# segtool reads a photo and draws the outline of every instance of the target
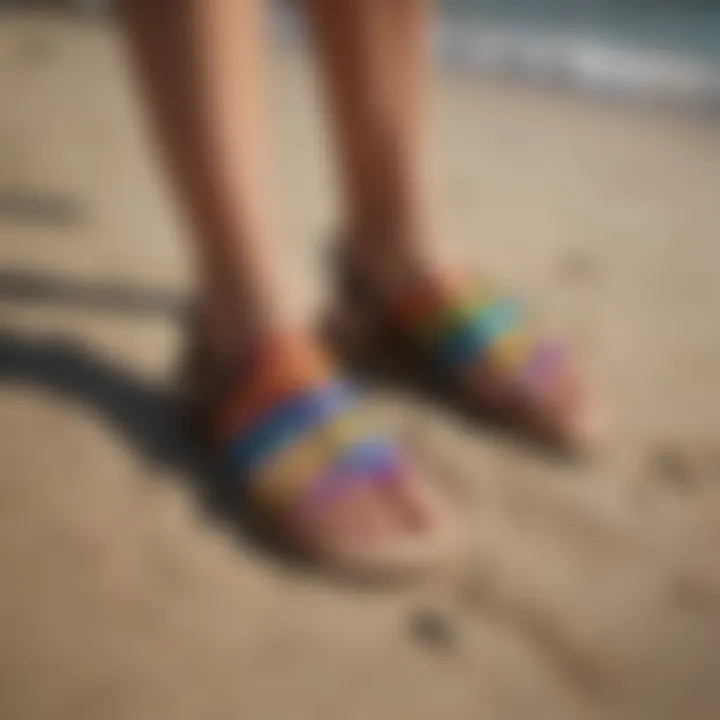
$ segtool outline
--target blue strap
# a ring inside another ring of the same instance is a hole
[[[479,309],[477,313],[450,332],[440,338],[439,354],[442,360],[452,368],[460,369],[468,364],[483,358],[489,349],[503,334],[519,325],[522,319],[521,309],[517,301],[510,299],[502,299],[484,308]]]
[[[370,474],[382,470],[388,469],[397,465],[399,460],[397,446],[386,437],[378,435],[361,439],[356,442],[344,452],[335,464],[335,468],[344,473]]]
[[[283,446],[326,422],[329,418],[351,406],[355,401],[355,394],[347,381],[335,380],[321,388],[313,388],[274,407],[260,419],[245,433],[232,442],[228,450],[228,459],[234,469],[242,473],[250,473],[257,469]]]

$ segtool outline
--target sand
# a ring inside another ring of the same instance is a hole
[[[149,147],[112,28],[43,18],[0,21],[0,716],[3,720],[245,718],[283,720],[441,718],[509,720],[716,718],[720,716],[720,323],[720,251],[717,194],[720,183],[720,127],[705,120],[646,109],[619,107],[476,79],[443,76],[438,88],[437,186],[447,236],[464,256],[531,296],[543,317],[575,339],[593,360],[613,405],[613,429],[602,454],[591,462],[571,466],[458,417],[449,409],[391,387],[375,393],[376,403],[437,476],[471,528],[470,554],[460,573],[428,587],[387,592],[347,587],[289,567],[239,533],[208,498],[210,483],[177,424],[173,379],[190,279],[179,217]],[[276,57],[277,159],[293,296],[308,316],[322,303],[322,250],[335,223],[331,178],[322,161],[323,132],[305,58],[286,53]]]

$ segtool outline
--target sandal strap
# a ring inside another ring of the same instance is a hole
[[[448,325],[439,335],[437,342],[437,351],[443,363],[455,370],[461,370],[474,361],[485,359],[491,347],[501,338],[520,326],[522,314],[517,302],[505,299],[498,299],[488,304],[477,308],[474,313],[470,313],[460,322],[454,326]]]
[[[293,396],[310,387],[331,381],[332,371],[330,363],[319,351],[305,343],[287,342],[282,347],[282,362],[268,361],[271,353],[258,353],[248,370],[242,373],[243,381],[236,384],[216,412],[213,425],[213,435],[220,444],[225,445],[232,437],[255,421],[257,417],[289,396]]]
[[[347,487],[349,483],[388,481],[397,476],[402,467],[401,457],[397,445],[383,435],[366,437],[347,448],[341,453],[329,471],[310,486],[300,498],[303,505],[317,505],[335,497]]]
[[[268,513],[279,514],[290,506],[307,498],[320,498],[339,491],[344,479],[351,475],[358,481],[377,482],[390,476],[399,463],[395,447],[387,438],[371,429],[375,426],[358,406],[356,388],[350,383],[332,376],[329,363],[317,350],[297,348],[286,353],[283,345],[282,352],[257,356],[257,365],[245,374],[218,411],[216,419],[217,434],[228,468],[243,481],[242,489],[255,504]]]
[[[261,473],[251,489],[253,500],[265,511],[276,514],[299,502],[312,501],[322,495],[337,491],[344,478],[352,474],[355,481],[376,482],[386,479],[388,471],[396,465],[393,454],[398,452],[393,443],[383,436],[367,434],[365,420],[349,414],[344,420],[310,432],[307,437],[277,458],[276,462]],[[387,464],[384,469],[378,464],[378,460]]]
[[[546,339],[543,343],[538,341],[534,343],[533,351],[524,365],[522,371],[523,382],[530,386],[535,386],[542,385],[554,372],[565,356],[565,351],[561,344],[550,339]]]
[[[322,427],[331,423],[339,413],[354,404],[354,396],[348,384],[342,381],[336,380],[318,388],[309,388],[284,400],[253,420],[251,425],[243,429],[234,441],[230,443],[227,449],[228,458],[235,469],[243,473],[256,472],[271,458],[277,455],[286,445],[294,443],[312,427]]]
[[[464,283],[450,276],[443,276],[436,279],[422,277],[412,283],[394,302],[390,311],[401,327],[419,342],[433,349],[439,361],[453,372],[461,372],[474,362],[485,362],[494,374],[502,378],[514,378],[521,383],[528,381],[535,383],[551,374],[562,356],[561,347],[540,340],[531,332],[526,314],[519,301],[501,294],[489,281],[481,280],[472,284]]]

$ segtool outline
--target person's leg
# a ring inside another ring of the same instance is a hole
[[[284,325],[290,321],[280,282],[280,259],[273,250],[277,232],[271,199],[265,95],[266,70],[263,54],[263,3],[256,0],[199,2],[191,0],[162,1],[123,0],[120,5],[135,69],[155,121],[154,128],[191,227],[192,249],[197,270],[203,322],[213,329],[213,343],[236,342],[238,333],[272,325]]]
[[[361,255],[414,257],[419,251],[434,251],[427,187],[427,99],[429,80],[429,24],[431,3],[427,0],[355,0],[339,3],[328,0],[305,0],[328,94],[339,158],[339,170],[350,241],[356,243]]]
[[[348,224],[346,255],[366,282],[384,324],[402,332],[437,361],[439,370],[457,379],[463,393],[484,409],[494,410],[556,441],[583,442],[595,431],[595,405],[569,354],[546,337],[531,332],[506,300],[486,290],[444,278],[441,236],[435,225],[428,189],[428,93],[430,81],[430,0],[305,0],[326,80],[337,137]],[[440,322],[431,342],[422,327]],[[480,294],[473,305],[467,295]]]
[[[156,130],[191,223],[193,248],[199,274],[200,340],[210,358],[206,373],[218,378],[246,367],[218,402],[216,438],[229,452],[229,458],[243,476],[250,476],[253,494],[295,543],[326,558],[363,550],[431,526],[434,514],[418,478],[397,462],[394,449],[360,421],[351,392],[336,376],[306,332],[298,331],[288,307],[293,295],[281,284],[279,258],[272,252],[277,234],[271,196],[265,97],[263,0],[122,0],[121,14],[130,42],[131,55],[156,121]]]

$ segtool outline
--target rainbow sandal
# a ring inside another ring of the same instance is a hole
[[[470,395],[472,408],[553,447],[575,451],[588,449],[595,443],[601,429],[597,402],[561,344],[537,332],[520,303],[500,293],[487,281],[471,281],[451,275],[416,276],[391,292],[386,300],[380,301],[352,264],[346,261],[340,267],[340,299],[326,326],[332,346],[351,358],[381,352],[414,367],[420,362],[444,388],[449,386],[466,401]]]
[[[254,514],[273,535],[295,553],[328,568],[360,577],[403,577],[432,569],[452,557],[457,548],[458,528],[428,485],[414,471],[411,477],[397,447],[373,427],[352,386],[336,376],[328,360],[304,339],[280,337],[258,349],[222,394],[204,403],[204,424],[209,428],[214,456],[222,458]],[[344,494],[372,484],[390,493],[408,481],[419,494],[415,497],[428,512],[421,530],[407,526],[394,529],[389,536],[323,544],[303,530],[314,517],[327,520]]]

